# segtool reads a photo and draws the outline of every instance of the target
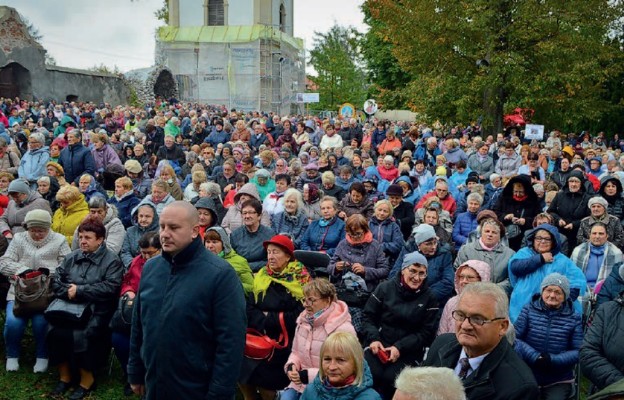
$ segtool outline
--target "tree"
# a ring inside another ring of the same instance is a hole
[[[320,99],[319,108],[330,110],[336,110],[343,102],[350,102],[358,107],[366,100],[367,88],[365,73],[361,65],[362,59],[359,44],[361,35],[354,27],[343,27],[335,25],[326,33],[315,32],[313,43],[313,48],[310,52],[310,63],[317,73],[317,77],[310,77],[318,87]]]
[[[121,75],[122,73],[118,66],[116,65],[115,64],[112,68],[102,63],[89,68],[87,70],[92,71],[106,74],[115,75]]]
[[[366,5],[370,10],[371,18],[382,23],[382,32],[393,44],[392,51],[403,69],[410,74],[411,104],[416,111],[447,122],[474,120],[483,115],[485,127],[491,132],[501,130],[503,113],[518,106],[535,109],[534,119],[551,127],[576,128],[590,121],[598,121],[615,108],[622,109],[605,95],[610,79],[622,72],[622,50],[609,37],[624,14],[622,1],[596,0],[461,0],[367,0]]]
[[[169,16],[169,5],[168,0],[163,0],[163,5],[161,8],[154,12],[154,14],[158,20],[162,21],[166,24],[168,24]]]

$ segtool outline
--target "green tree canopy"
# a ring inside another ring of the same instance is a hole
[[[536,112],[533,119],[550,127],[575,128],[592,121],[598,121],[622,106],[607,95],[609,81],[622,72],[622,52],[618,42],[609,39],[616,33],[614,28],[624,15],[622,1],[598,0],[409,0],[366,0],[365,5],[370,11],[371,19],[381,23],[381,31],[393,44],[392,52],[402,67],[413,78],[409,84],[410,102],[416,111],[448,122],[474,120],[484,114],[484,126],[497,131],[501,130],[503,113],[517,107],[533,108]]]
[[[367,90],[366,77],[361,64],[361,54],[359,44],[361,35],[352,27],[343,27],[335,25],[326,33],[315,32],[313,48],[310,52],[310,63],[318,75],[310,77],[319,88],[320,101],[319,107],[323,109],[336,110],[341,103],[349,102],[360,108],[366,98]]]

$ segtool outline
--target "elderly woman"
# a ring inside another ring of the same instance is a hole
[[[570,249],[576,248],[576,236],[582,219],[590,214],[588,206],[589,199],[593,196],[588,193],[584,184],[585,178],[581,171],[574,170],[569,175],[565,186],[557,194],[546,211],[553,216],[555,220],[555,225],[559,230],[563,234],[568,238]]]
[[[380,396],[373,388],[373,379],[368,365],[364,358],[362,348],[356,336],[345,332],[335,332],[328,337],[321,347],[320,355],[321,365],[318,375],[306,388],[300,400],[330,400],[334,399],[349,400],[381,400]]]
[[[10,182],[14,180],[14,175],[5,171],[0,171],[0,216],[2,215],[8,206],[10,199],[8,193],[8,189]]]
[[[261,268],[255,276],[253,284],[253,294],[248,297],[247,314],[249,328],[255,329],[275,339],[283,333],[279,318],[283,319],[289,338],[293,338],[297,318],[303,309],[302,302],[305,297],[303,287],[311,279],[304,265],[294,259],[294,245],[288,237],[283,235],[276,235],[262,244],[268,255],[268,261],[265,267]],[[283,349],[276,349],[270,359],[260,360],[245,359],[240,380],[240,387],[245,400],[256,400],[256,391],[259,391],[263,400],[274,400],[277,391],[289,385],[289,380],[283,369],[290,353],[292,343],[289,339],[289,345]]]
[[[159,165],[160,171],[158,178],[163,181],[167,184],[167,192],[176,200],[183,200],[183,193],[179,183],[178,183],[175,172],[167,160],[162,160]]]
[[[454,286],[456,295],[448,300],[443,310],[438,327],[437,335],[445,333],[455,333],[455,321],[452,316],[452,312],[456,309],[459,300],[459,296],[466,285],[475,282],[490,282],[490,268],[488,264],[482,261],[476,260],[468,260],[457,268],[455,272]]]
[[[325,279],[316,278],[303,287],[304,297],[303,301],[305,309],[297,319],[297,326],[293,340],[292,350],[285,367],[285,372],[292,383],[281,393],[280,400],[298,400],[307,384],[314,380],[317,375],[321,365],[320,348],[329,335],[335,332],[346,332],[355,335],[356,333],[351,323],[351,318],[346,304],[337,299],[335,287]]]
[[[107,134],[101,133],[92,136],[93,146],[91,153],[95,161],[96,173],[99,176],[103,174],[109,166],[114,164],[117,165],[122,166],[121,160],[113,148],[109,144],[109,138]]]
[[[92,198],[97,197],[104,198],[106,201],[107,197],[106,192],[93,176],[89,174],[84,174],[79,177],[78,183],[78,187],[81,193],[83,193],[87,202]]]
[[[590,210],[590,216],[586,217],[581,221],[577,235],[577,243],[580,244],[587,242],[590,238],[590,232],[593,225],[598,222],[602,223],[606,226],[607,234],[610,242],[620,248],[624,248],[624,230],[619,218],[608,213],[608,204],[607,200],[600,196],[596,196],[591,198],[588,202],[588,206]]]
[[[82,399],[88,396],[94,388],[94,371],[104,363],[110,348],[107,344],[111,335],[108,329],[109,320],[117,306],[117,297],[122,278],[123,266],[117,255],[104,244],[106,229],[99,217],[91,216],[83,221],[78,228],[80,248],[69,254],[58,268],[51,284],[54,300],[46,312],[46,317],[51,326],[47,338],[51,365],[58,365],[59,381],[51,394],[56,396],[63,395],[71,386],[74,379],[79,378],[79,385],[74,391],[70,399]],[[75,325],[70,325],[61,318],[53,318],[52,310],[67,310],[67,305],[86,309],[82,314],[88,317]],[[73,376],[72,371],[79,371],[79,377]]]
[[[37,190],[43,199],[44,199],[48,202],[53,213],[61,206],[56,199],[56,196],[60,188],[58,181],[55,177],[47,176],[43,175],[37,179]]]
[[[435,225],[447,231],[450,240],[452,234],[453,226],[451,215],[448,211],[444,209],[440,200],[438,196],[432,196],[427,199],[423,202],[422,207],[417,207],[415,214],[415,224],[416,226],[422,223],[431,223],[425,221],[425,213],[429,210],[433,209],[437,210],[438,217],[438,221]]]
[[[374,214],[369,221],[369,227],[375,239],[382,244],[382,248],[388,260],[388,265],[393,265],[401,251],[404,244],[403,236],[400,228],[393,216],[393,208],[390,200],[380,200],[374,204]]]
[[[363,310],[363,329],[364,343],[368,344],[369,349],[365,352],[365,358],[371,369],[375,388],[384,398],[391,399],[394,393],[394,378],[406,366],[416,364],[422,360],[425,348],[429,346],[433,340],[437,323],[438,307],[436,296],[429,288],[427,282],[427,259],[417,251],[404,256],[400,274],[380,284],[375,290]],[[384,355],[388,363],[382,361]]]
[[[266,252],[262,246],[263,242],[269,239],[276,234],[272,229],[262,224],[261,220],[263,212],[261,203],[256,199],[252,198],[243,202],[241,206],[242,225],[233,231],[230,236],[233,248],[237,251],[238,254],[245,258],[254,272],[258,271],[262,266],[266,264],[267,256]]]
[[[8,277],[16,275],[22,276],[28,272],[39,271],[50,276],[54,275],[57,267],[70,252],[69,246],[63,235],[50,231],[51,221],[50,213],[43,210],[32,210],[26,214],[24,223],[26,230],[15,235],[6,252],[0,259],[0,273]],[[48,354],[45,340],[48,326],[42,311],[32,315],[18,317],[14,315],[13,311],[15,296],[13,282],[7,296],[7,304],[4,334],[7,361],[6,366],[6,371],[17,371],[19,367],[20,344],[30,319],[36,344],[36,363],[33,370],[36,373],[46,372],[48,364]]]
[[[104,225],[106,230],[105,239],[105,245],[116,254],[119,254],[122,248],[126,233],[121,221],[117,216],[117,209],[113,206],[109,206],[104,199],[96,197],[91,199],[88,203],[89,213],[100,220]],[[79,232],[77,229],[74,234],[71,249],[75,250],[79,249],[80,244],[79,239]]]
[[[329,277],[338,287],[339,297],[348,304],[355,328],[359,332],[361,328],[361,310],[369,296],[381,281],[387,277],[390,270],[388,262],[383,250],[382,244],[375,239],[369,227],[367,219],[361,215],[357,214],[347,218],[345,239],[341,240],[331,258],[328,268]]]
[[[293,238],[295,248],[299,248],[301,239],[304,233],[307,229],[309,225],[308,219],[303,210],[303,198],[301,193],[295,189],[291,188],[286,191],[282,198],[283,206],[284,210],[272,216],[271,228],[278,234],[286,234]]]
[[[125,229],[132,227],[132,210],[139,204],[140,200],[135,196],[132,181],[127,177],[122,177],[115,180],[115,185],[114,196],[109,199],[108,203],[114,206],[117,210],[119,218],[122,222]]]
[[[169,194],[168,190],[169,186],[166,182],[161,179],[157,179],[152,182],[151,193],[144,198],[139,204],[139,206],[146,203],[151,203],[156,207],[157,215],[160,215],[165,206],[175,201],[175,199]]]
[[[137,243],[138,255],[133,258],[127,271],[124,275],[121,286],[120,296],[130,299],[134,299],[138,291],[143,268],[148,260],[161,254],[161,246],[158,231],[150,231],[141,236]],[[125,377],[127,377],[127,366],[129,357],[130,335],[130,325],[126,330],[114,330],[112,334],[112,345],[116,355],[121,365]],[[132,394],[131,386],[126,383],[124,389],[124,394],[128,396]]]
[[[242,204],[249,200],[254,199],[261,201],[256,185],[252,183],[246,183],[237,191],[234,197],[235,206],[230,206],[220,225],[230,234],[239,227],[243,225]],[[271,222],[269,214],[263,209],[260,216],[261,218],[261,224],[267,227],[271,227]]]
[[[454,265],[457,268],[469,260],[477,260],[486,262],[490,268],[491,281],[498,284],[502,288],[509,294],[511,291],[507,266],[510,258],[516,253],[500,240],[504,235],[504,226],[496,219],[493,213],[491,218],[483,218],[479,224],[479,233],[476,240],[469,241],[459,249]]]
[[[366,190],[363,184],[359,182],[355,182],[350,186],[349,191],[345,196],[340,203],[340,211],[338,215],[341,219],[346,219],[352,215],[356,214],[360,214],[368,218],[372,217],[374,211],[372,202],[368,197]]]
[[[199,196],[200,185],[205,182],[207,182],[207,177],[205,172],[203,169],[198,171],[193,171],[191,175],[191,183],[187,185],[184,190],[184,194],[183,196],[185,201],[190,201]]]
[[[452,237],[456,247],[458,248],[465,244],[471,232],[475,231],[478,225],[477,220],[477,214],[483,202],[483,197],[478,193],[470,193],[467,197],[467,211],[457,215],[455,222],[453,225],[453,230]]]
[[[19,177],[28,181],[33,185],[37,180],[40,177],[46,174],[46,164],[48,163],[50,155],[48,147],[45,144],[45,138],[43,134],[39,132],[32,132],[28,139],[28,151],[23,155],[19,165],[18,171]]]
[[[307,217],[310,222],[321,219],[322,217],[320,203],[321,198],[323,194],[319,189],[317,185],[312,183],[304,184],[303,189],[303,195],[304,205],[303,209]],[[338,200],[336,200],[336,211],[338,207]]]
[[[132,218],[133,226],[126,231],[126,235],[124,239],[120,256],[126,270],[130,267],[132,260],[139,255],[139,240],[148,232],[159,232],[159,220],[155,205],[149,202],[147,203],[142,203],[132,211]]]
[[[338,206],[338,202],[334,197],[326,196],[320,202],[320,206],[321,218],[317,220],[312,221],[306,230],[301,240],[300,246],[302,250],[317,251],[326,253],[332,256],[340,241],[344,239],[345,235],[345,223],[337,217]]]
[[[534,294],[530,302],[525,305],[514,325],[516,333],[515,347],[516,351],[532,370],[539,386],[541,399],[550,399],[567,400],[574,389],[574,369],[579,360],[579,352],[583,338],[583,326],[580,314],[575,313],[570,297],[570,284],[566,277],[557,273],[553,273],[542,279],[540,292]]]
[[[241,256],[232,248],[229,236],[222,227],[215,226],[207,229],[207,230],[203,238],[205,247],[214,254],[222,258],[229,263],[236,272],[243,287],[246,296],[251,293],[253,286],[253,275],[250,267],[246,259]]]
[[[560,252],[559,236],[555,226],[544,224],[533,229],[527,237],[527,246],[523,248],[511,258],[508,265],[510,282],[513,289],[510,299],[510,308],[509,312],[510,318],[514,323],[524,305],[528,303],[533,295],[540,292],[540,285],[543,279],[548,275],[555,272],[566,276],[570,282],[570,298],[575,305],[575,309],[580,313],[581,309],[580,303],[576,301],[578,297],[585,294],[587,283],[584,273],[571,260]]]
[[[532,226],[533,218],[540,213],[539,200],[532,186],[530,178],[526,175],[519,175],[511,178],[494,204],[492,210],[497,214],[498,220],[505,225],[509,242],[509,246],[516,251],[520,248],[525,231],[530,230]]]
[[[48,176],[54,177],[58,180],[61,187],[65,186],[69,184],[65,179],[64,171],[63,167],[59,164],[51,161],[46,164],[46,171]]]
[[[77,228],[85,216],[89,214],[89,208],[84,196],[75,186],[67,186],[61,187],[57,193],[56,198],[61,207],[53,214],[51,229],[55,232],[59,233],[65,236],[68,244],[72,243],[73,236]]]
[[[7,239],[11,239],[15,233],[25,231],[22,226],[25,216],[30,210],[41,209],[45,210],[51,214],[51,210],[47,201],[43,199],[36,190],[31,190],[27,181],[20,179],[11,181],[8,187],[8,194],[11,199],[5,211],[0,217],[0,231]]]

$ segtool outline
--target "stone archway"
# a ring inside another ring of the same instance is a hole
[[[30,71],[18,63],[12,62],[1,68],[0,69],[0,97],[7,97],[11,98],[18,97],[29,100],[32,99],[32,87]]]
[[[72,103],[70,102],[74,102],[78,101],[79,97],[78,95],[70,94],[66,96],[66,101]]]
[[[161,97],[165,99],[169,99],[177,96],[177,85],[174,79],[172,74],[169,70],[163,69],[157,76],[156,80],[154,84],[153,91],[155,97]]]

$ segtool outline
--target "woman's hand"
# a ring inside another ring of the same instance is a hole
[[[512,213],[508,213],[510,214],[505,215],[504,219],[507,220],[513,220],[514,216],[514,214]]]
[[[565,220],[561,219],[560,219],[558,224],[560,228],[561,227],[565,227],[567,224]]]
[[[365,268],[362,264],[358,263],[356,263],[352,265],[352,271],[357,274],[363,276],[365,275]]]
[[[542,257],[546,263],[552,263],[554,258],[551,252],[546,252],[541,254]]]
[[[570,223],[566,225],[565,224],[564,229],[571,230],[573,229],[573,225],[574,224]]]
[[[396,362],[400,356],[400,352],[399,351],[395,346],[392,346],[388,348],[385,349],[390,352],[389,361],[392,362]]]
[[[134,299],[136,295],[135,292],[131,291],[129,291],[124,294],[125,295],[130,299]]]
[[[347,265],[348,264],[344,261],[338,261],[337,263],[336,261],[335,267],[337,271],[342,271]]]
[[[525,221],[526,222],[524,218],[515,218],[515,216],[512,220],[513,223],[516,224],[521,225],[525,225]]]
[[[296,384],[302,384],[300,379],[299,372],[297,371],[293,368],[287,372],[287,375],[290,381]]]
[[[347,216],[345,212],[344,211],[340,211],[337,215],[338,215],[338,217],[342,219],[346,219]]]
[[[77,289],[77,285],[73,284],[70,284],[68,290],[68,298],[71,300],[75,298],[76,297]]]
[[[384,351],[385,350],[381,342],[377,341],[373,341],[369,346],[369,348],[374,355],[378,355],[376,354],[380,351]]]

